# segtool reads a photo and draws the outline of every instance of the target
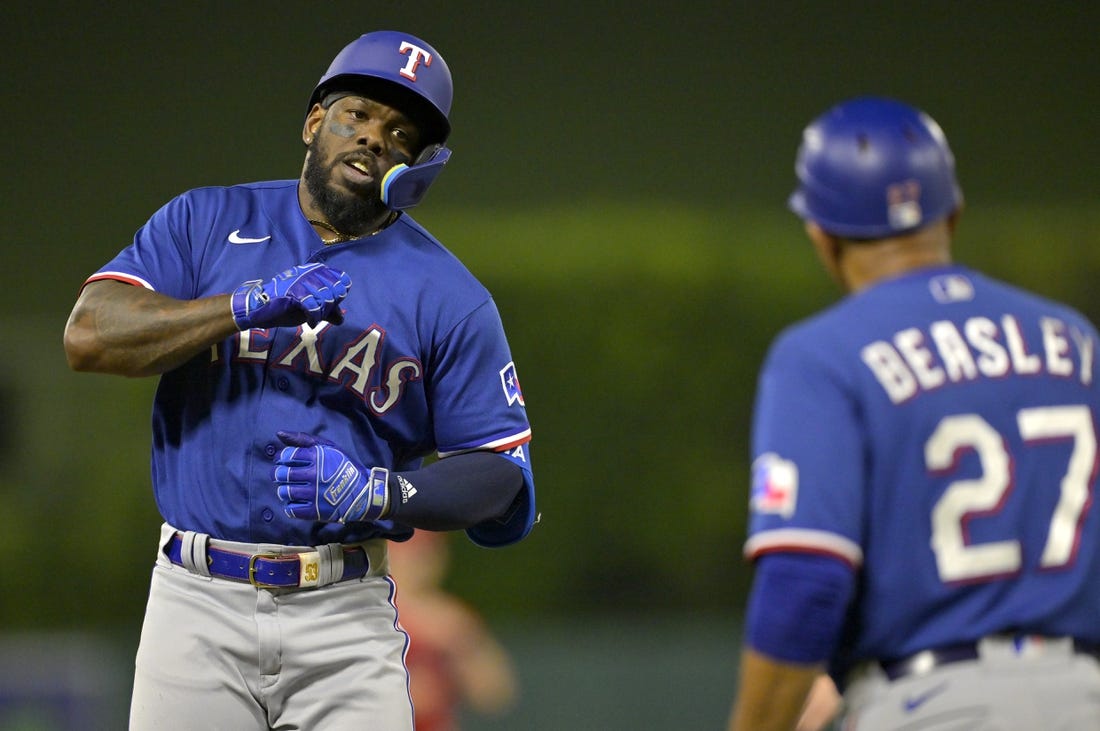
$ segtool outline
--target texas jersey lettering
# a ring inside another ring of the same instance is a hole
[[[311,545],[409,534],[385,521],[352,525],[301,522],[286,517],[270,482],[271,460],[281,446],[271,426],[318,435],[354,450],[362,465],[385,465],[396,471],[416,469],[429,453],[453,454],[476,449],[494,450],[529,471],[525,445],[531,433],[516,378],[512,390],[502,388],[501,373],[515,370],[497,310],[489,293],[452,254],[406,214],[365,242],[322,246],[297,206],[297,180],[193,190],[168,203],[137,233],[134,243],[92,277],[122,279],[183,300],[232,291],[242,281],[307,262],[319,262],[356,275],[342,306],[345,322],[241,331],[162,377],[155,400],[174,408],[154,408],[153,480],[157,500],[169,524],[190,525],[233,540]],[[217,435],[227,432],[256,435],[247,450]],[[224,485],[242,485],[248,498],[226,492]],[[191,241],[191,246],[164,247],[156,242]],[[212,419],[220,428],[204,428]]]

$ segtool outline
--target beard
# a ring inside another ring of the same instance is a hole
[[[326,148],[321,142],[323,135],[318,134],[308,146],[308,154],[303,177],[308,192],[328,223],[344,234],[352,236],[362,235],[376,228],[378,221],[390,211],[382,202],[376,182],[360,196],[337,188],[330,184],[330,172],[332,163],[327,168],[322,160],[326,158]]]

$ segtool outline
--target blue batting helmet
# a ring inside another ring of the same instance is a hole
[[[452,78],[447,64],[435,49],[424,41],[409,34],[392,31],[377,31],[365,34],[350,43],[339,52],[316,86],[310,98],[306,112],[333,92],[361,92],[398,109],[422,125],[429,125],[424,131],[429,142],[443,143],[450,134],[449,114],[453,96]]]
[[[911,231],[948,216],[962,205],[962,192],[956,180],[953,154],[939,125],[924,112],[892,99],[865,97],[838,104],[813,121],[804,131],[795,166],[799,186],[788,200],[789,207],[802,218],[813,221],[828,233],[848,238],[865,239],[883,238]]]

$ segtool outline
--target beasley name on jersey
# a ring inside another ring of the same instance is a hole
[[[958,325],[950,319],[937,320],[925,326],[913,326],[898,330],[888,339],[876,340],[861,349],[861,359],[871,370],[893,403],[901,403],[924,391],[979,378],[1001,378],[1011,374],[1024,376],[1045,374],[1068,378],[1075,377],[1084,385],[1092,383],[1095,342],[1088,332],[1057,317],[1040,315],[1035,325],[1041,335],[1037,351],[1031,351],[1024,335],[1024,328],[1017,315],[1006,313],[997,318],[973,315]],[[951,274],[930,281],[930,292],[942,303],[967,301],[974,297],[974,289],[969,278],[961,274]]]

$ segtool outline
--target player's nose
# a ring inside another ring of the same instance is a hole
[[[383,137],[384,133],[383,126],[373,121],[361,126],[357,139],[358,144],[366,147],[376,154],[380,154],[384,149]]]

